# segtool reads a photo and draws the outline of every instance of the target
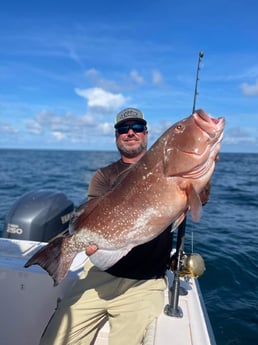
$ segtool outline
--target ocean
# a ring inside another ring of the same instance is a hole
[[[204,208],[200,223],[192,223],[188,215],[187,220],[185,247],[186,252],[197,252],[203,256],[206,266],[206,271],[199,281],[204,300],[215,336],[217,345],[258,345],[258,283],[257,279],[258,267],[257,261],[258,239],[257,233],[258,227],[258,154],[221,153],[213,176],[210,201]],[[0,154],[0,236],[4,225],[4,219],[8,210],[17,199],[25,193],[35,190],[58,190],[63,192],[73,201],[75,205],[79,205],[87,196],[87,189],[90,178],[95,170],[112,162],[119,157],[117,152],[20,150],[9,150],[1,149]]]

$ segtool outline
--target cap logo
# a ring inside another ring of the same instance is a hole
[[[118,114],[117,119],[117,121],[119,121],[129,118],[138,118],[143,119],[143,115],[138,111],[131,109],[127,109],[129,110],[123,111],[122,112]]]
[[[146,121],[144,120],[144,116],[142,112],[139,110],[135,108],[126,108],[117,114],[115,128],[121,123],[126,121],[127,120],[131,119],[134,120],[138,120],[143,123],[146,124]]]

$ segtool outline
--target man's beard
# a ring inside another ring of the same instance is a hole
[[[138,155],[144,151],[145,151],[147,147],[147,143],[143,142],[136,148],[130,148],[126,146],[122,143],[117,143],[117,147],[120,153],[125,156],[129,158],[134,157]]]

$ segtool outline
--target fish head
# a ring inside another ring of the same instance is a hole
[[[225,122],[224,118],[212,118],[202,110],[198,110],[190,116],[176,123],[168,129],[165,135],[164,156],[163,166],[165,176],[180,176],[184,178],[197,179],[204,177],[204,183],[207,183],[213,172],[220,148],[224,130]]]

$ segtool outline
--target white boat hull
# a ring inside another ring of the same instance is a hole
[[[80,253],[75,259],[67,276],[61,284],[54,288],[52,279],[45,271],[38,266],[34,266],[27,270],[23,266],[30,256],[44,244],[39,242],[16,240],[0,239],[0,305],[1,311],[0,334],[0,344],[7,345],[38,345],[40,337],[56,307],[59,300],[63,298],[70,290],[79,277],[87,258],[84,253]],[[200,293],[198,282],[191,278],[188,282],[182,280],[181,284],[189,293],[185,296],[180,296],[179,304],[183,312],[183,318],[170,317],[162,313],[158,319],[149,326],[143,345],[214,345],[215,341],[213,335]],[[100,331],[95,345],[108,345],[107,337],[109,330],[107,322]],[[168,304],[168,291],[165,291],[165,304]],[[168,275],[170,283],[173,279],[173,275],[170,271]]]

